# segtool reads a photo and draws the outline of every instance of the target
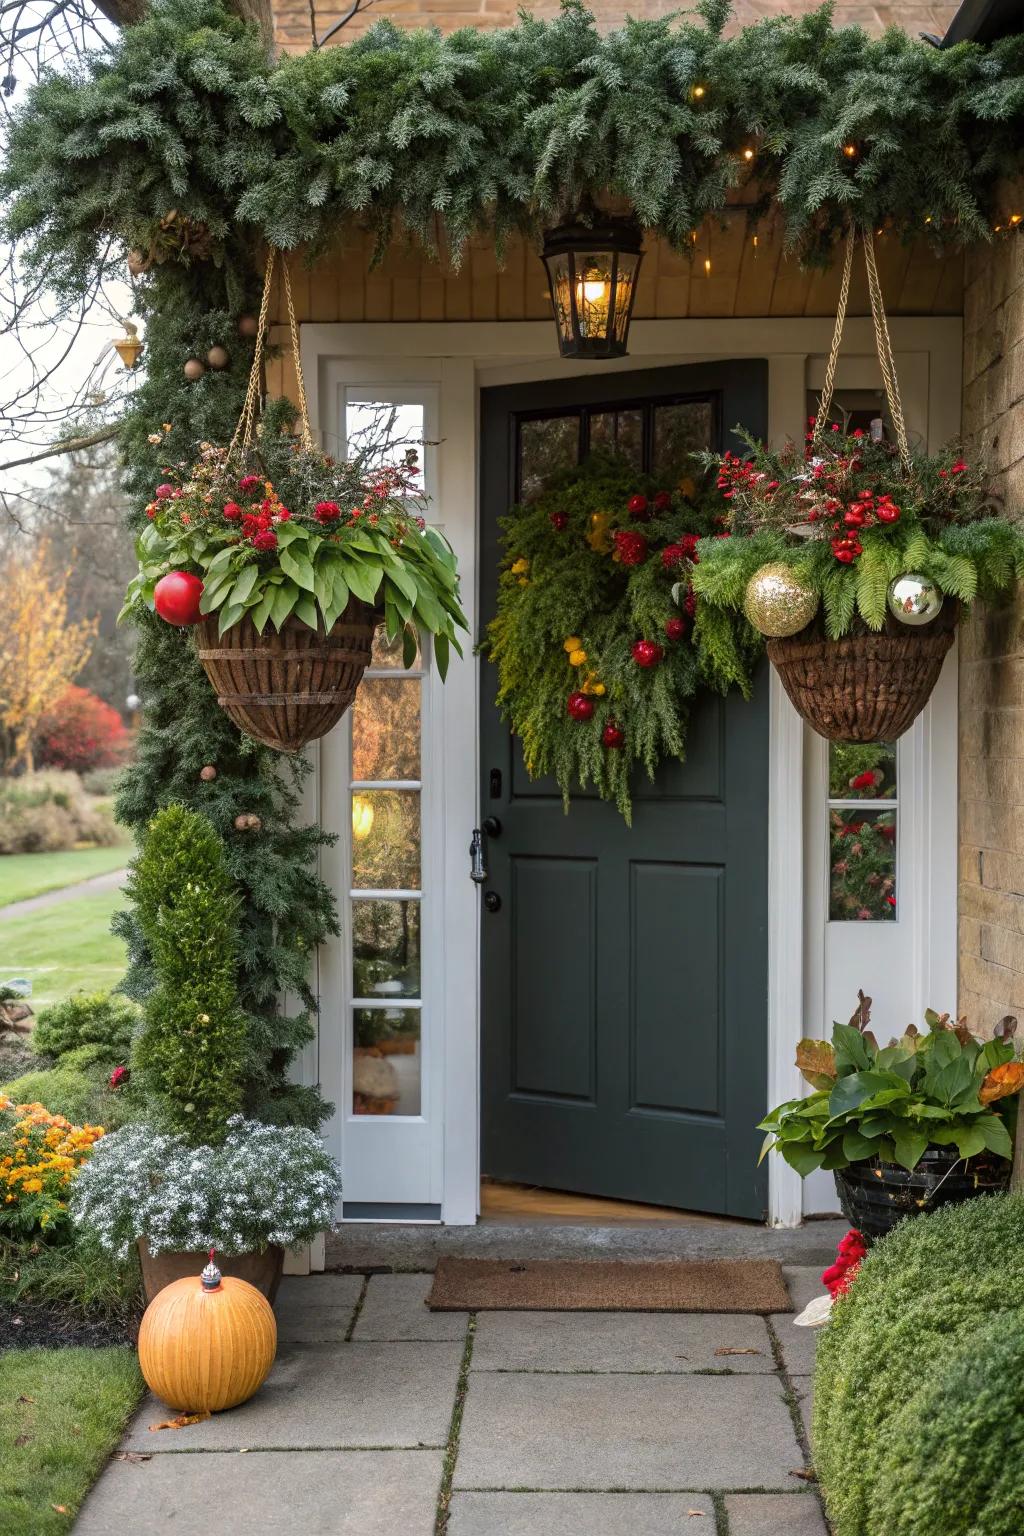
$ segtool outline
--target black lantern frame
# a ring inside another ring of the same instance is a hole
[[[586,359],[614,358],[626,355],[629,327],[643,252],[641,228],[633,218],[599,218],[589,223],[578,219],[546,232],[542,252],[562,357]]]

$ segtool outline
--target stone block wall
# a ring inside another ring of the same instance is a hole
[[[959,756],[960,799],[959,938],[960,971],[959,1006],[973,1025],[987,1032],[1007,1012],[1024,1016],[1024,591],[1002,608],[978,608],[961,629]],[[1008,512],[1024,519],[1024,237],[1014,234],[968,254],[965,271],[964,430],[968,451],[986,459]],[[1016,212],[1010,192],[1007,213]]]

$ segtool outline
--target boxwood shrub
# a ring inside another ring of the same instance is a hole
[[[1004,1527],[912,1524],[912,1511],[896,1517],[897,1481],[903,1477],[907,1511],[914,1510],[910,1490],[917,1474],[906,1465],[907,1426],[924,1416],[935,1399],[935,1379],[969,1351],[975,1337],[993,1316],[1024,1307],[1024,1194],[978,1199],[904,1222],[869,1254],[848,1296],[840,1302],[817,1347],[813,1433],[815,1465],[837,1536],[926,1536],[952,1536],[960,1530],[996,1536]],[[949,1433],[967,1440],[972,1432],[970,1413],[962,1397],[952,1400],[943,1420]]]
[[[1022,1529],[1021,1468],[1024,1461],[1024,1311],[1001,1312],[939,1359],[910,1403],[903,1408],[893,1423],[898,1451],[887,1459],[877,1492],[877,1502],[888,1536],[1018,1536]]]
[[[126,998],[108,992],[76,993],[41,1010],[33,1031],[33,1046],[41,1054],[58,1058],[85,1045],[102,1046],[114,1064],[127,1061],[139,1012],[136,1006]]]

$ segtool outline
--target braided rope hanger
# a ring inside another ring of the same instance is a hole
[[[831,406],[837,365],[847,310],[854,252],[858,234],[862,240],[876,346],[888,408],[894,431],[901,464],[904,470],[909,469],[911,461],[892,344],[886,317],[871,230],[852,227],[847,242],[834,332],[812,438],[812,449],[818,447]]]
[[[298,329],[294,307],[288,262],[285,253],[273,245],[268,250],[254,355],[242,412],[227,452],[229,460],[238,451],[243,452],[255,444],[259,417],[265,352],[274,269],[280,254],[290,333],[290,341],[296,375],[301,441],[304,449],[314,449],[301,363]]]

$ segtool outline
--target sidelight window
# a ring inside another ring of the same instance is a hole
[[[833,743],[829,745],[829,777],[827,809],[829,845],[829,921],[895,921],[897,914],[897,746],[886,743],[859,745]]]

